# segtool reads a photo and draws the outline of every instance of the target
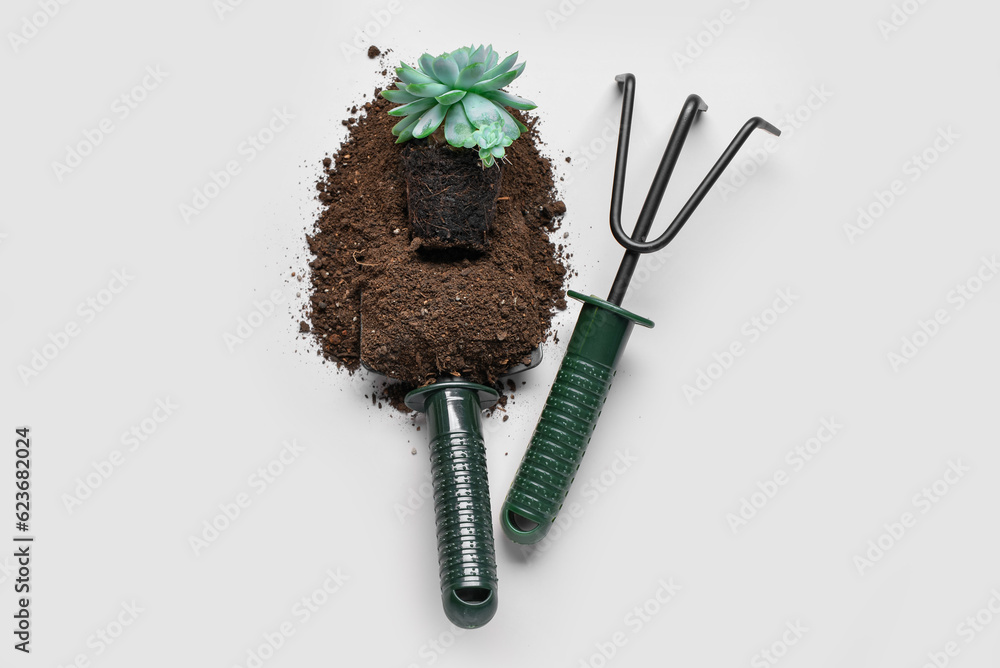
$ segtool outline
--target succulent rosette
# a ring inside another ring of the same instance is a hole
[[[445,140],[453,147],[478,148],[483,164],[488,167],[504,157],[504,149],[528,129],[507,111],[507,107],[520,110],[536,109],[534,102],[500,90],[517,78],[524,71],[525,63],[516,65],[517,51],[501,61],[491,46],[463,47],[437,57],[426,54],[420,57],[417,69],[402,63],[396,72],[399,79],[394,88],[382,91],[383,98],[401,105],[390,110],[388,115],[404,117],[392,129],[398,143],[431,135],[443,125]]]

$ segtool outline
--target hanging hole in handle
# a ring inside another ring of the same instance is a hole
[[[517,511],[516,506],[505,504],[500,514],[500,523],[505,534],[510,540],[517,544],[526,545],[537,543],[544,539],[552,525],[551,521],[539,522],[524,515]]]
[[[479,605],[488,602],[492,596],[492,592],[489,588],[481,587],[463,587],[455,590],[455,596],[463,602],[472,605]]]
[[[473,585],[442,591],[442,601],[445,614],[451,622],[460,628],[472,629],[481,627],[489,622],[494,616],[498,607],[498,600],[495,590],[485,586],[477,586]]]
[[[528,533],[532,531],[540,525],[536,522],[524,517],[511,510],[507,510],[507,518],[511,527],[521,532]]]

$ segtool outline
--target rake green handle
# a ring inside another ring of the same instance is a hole
[[[489,622],[497,611],[497,573],[484,439],[482,434],[481,411],[497,402],[498,393],[491,388],[461,380],[445,380],[410,392],[405,399],[406,405],[415,410],[426,413],[432,469],[442,600],[445,613],[451,622],[460,628],[477,628]]]
[[[635,324],[653,328],[653,323],[603,299],[570,291],[569,296],[584,302],[567,350],[532,437],[501,510],[501,525],[508,538],[520,545],[540,542],[548,532],[566,497],[590,440],[613,380],[618,362]]]

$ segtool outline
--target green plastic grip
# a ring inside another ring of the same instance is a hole
[[[482,433],[481,410],[494,405],[499,394],[491,388],[461,380],[445,380],[409,392],[404,401],[411,409],[427,413],[442,598],[445,614],[452,623],[461,628],[477,628],[489,622],[497,610],[497,572],[484,440]]]
[[[634,325],[653,327],[652,321],[625,310],[605,300],[569,291],[569,296],[584,302],[565,355],[529,444],[501,510],[500,522],[506,535],[515,543],[532,544],[541,541],[549,531],[574,479],[610,389],[617,365]]]

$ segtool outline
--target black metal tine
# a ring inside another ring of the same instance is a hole
[[[688,134],[699,112],[707,111],[707,105],[698,95],[692,94],[687,98],[669,139],[631,236],[626,236],[620,220],[628,142],[628,137],[622,142],[622,129],[627,134],[630,128],[635,81],[633,74],[625,74],[615,78],[620,82],[624,81],[627,100],[623,100],[622,125],[619,135],[619,151],[616,159],[615,180],[613,186],[611,217],[612,233],[621,245],[628,247],[621,239],[627,239],[632,242],[644,242],[649,232]],[[625,291],[637,265],[640,251],[627,250],[607,300],[620,306]]]
[[[629,138],[634,99],[635,77],[629,73],[615,77],[624,91],[624,95],[612,195],[610,218],[612,232],[615,238],[626,250],[607,300],[616,305],[621,304],[641,254],[658,251],[670,243],[690,217],[755,129],[762,129],[779,137],[780,132],[776,127],[759,117],[750,118],[739,131],[668,227],[658,238],[649,243],[646,239],[687,136],[699,112],[707,111],[707,106],[699,96],[692,94],[687,98],[675,125],[631,236],[626,235],[621,224],[621,214]]]
[[[776,136],[780,136],[780,130],[760,117],[753,117],[745,123],[689,199],[683,206],[677,216],[660,237],[639,252],[654,252],[663,248],[673,239],[687,221],[722,174],[755,129],[762,129]]]
[[[707,111],[708,107],[700,96],[693,94],[687,98],[672,132],[639,215],[635,228],[629,239],[640,242],[645,241],[651,228],[671,176],[687,137],[699,112]]]
[[[635,87],[635,76],[629,72],[614,77],[619,87],[623,92],[622,106],[617,145],[610,212],[612,228],[621,228],[621,214],[631,126]]]

